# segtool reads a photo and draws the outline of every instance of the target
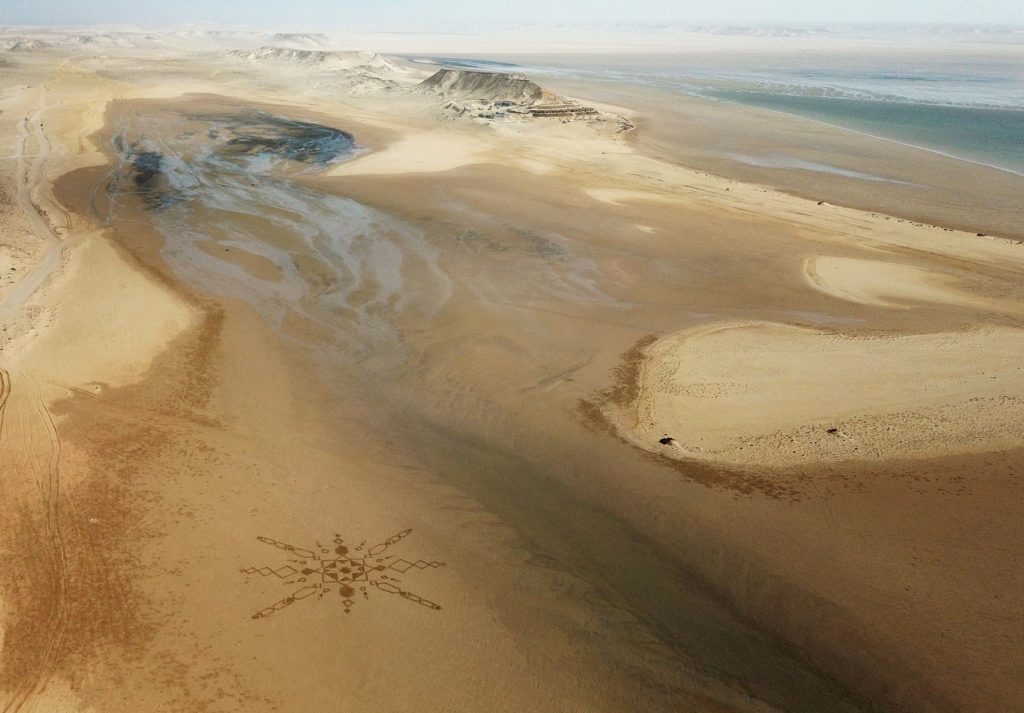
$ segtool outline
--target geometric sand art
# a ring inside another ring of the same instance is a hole
[[[334,536],[333,547],[327,547],[316,541],[315,549],[303,549],[266,537],[257,537],[260,542],[285,551],[293,556],[277,567],[250,567],[239,570],[244,574],[278,578],[288,585],[300,585],[289,595],[252,615],[253,620],[265,618],[301,600],[313,598],[319,600],[336,591],[344,604],[344,613],[349,614],[359,595],[368,600],[370,591],[392,594],[434,610],[440,610],[441,606],[399,587],[401,580],[395,575],[403,575],[412,569],[438,568],[446,566],[445,562],[419,560],[411,561],[385,553],[412,532],[408,528],[380,543],[368,548],[365,540],[350,551],[339,534]]]

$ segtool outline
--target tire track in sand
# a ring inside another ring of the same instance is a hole
[[[64,245],[60,235],[60,230],[51,223],[49,214],[33,198],[33,192],[43,184],[44,166],[50,151],[50,145],[43,128],[43,118],[44,110],[41,108],[18,123],[18,135],[15,145],[14,157],[18,163],[16,193],[17,203],[27,219],[32,232],[46,244],[43,254],[31,271],[23,277],[0,304],[0,322],[9,322],[15,318],[25,303],[48,279],[60,264]],[[30,161],[31,155],[26,153],[26,146],[29,138],[34,138],[38,146],[34,160]]]
[[[12,390],[11,381],[9,373],[6,369],[0,368],[0,438],[2,438],[4,427],[4,420],[8,401]]]
[[[34,638],[37,645],[34,670],[31,676],[23,676],[3,706],[2,713],[17,713],[43,691],[54,673],[66,637],[68,616],[67,612],[68,558],[61,529],[60,512],[61,442],[54,421],[37,386],[34,402],[34,409],[49,442],[49,450],[39,488],[42,507],[43,557],[31,565],[41,570],[30,584],[49,583],[53,589],[47,599],[45,622]],[[10,323],[16,318],[25,304],[60,265],[64,245],[60,229],[54,226],[48,212],[33,198],[33,193],[43,186],[44,169],[51,147],[43,125],[44,108],[41,101],[40,108],[19,122],[14,157],[17,162],[16,199],[33,233],[45,243],[45,249],[36,265],[19,282],[0,304],[0,323]],[[0,370],[0,420],[4,414],[13,389],[9,371]],[[25,151],[30,138],[38,145],[34,155]]]
[[[44,590],[37,592],[45,606],[33,614],[32,621],[23,623],[33,630],[29,637],[34,649],[30,670],[25,671],[3,705],[2,713],[18,713],[35,709],[35,700],[42,694],[53,677],[64,651],[69,621],[68,590],[69,586],[68,555],[62,528],[61,497],[61,468],[62,442],[51,413],[46,405],[41,387],[37,386],[27,409],[34,418],[23,424],[23,447],[29,455],[33,449],[27,430],[42,430],[49,445],[37,483],[41,507],[42,529],[41,557],[31,562],[31,567],[38,571],[26,584]],[[0,419],[5,412],[12,389],[10,373],[0,368]]]

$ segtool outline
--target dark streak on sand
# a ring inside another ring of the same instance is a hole
[[[142,151],[133,155],[131,159],[133,171],[133,179],[136,186],[141,188],[147,185],[155,176],[159,175],[162,165],[163,157],[159,153],[151,151]]]

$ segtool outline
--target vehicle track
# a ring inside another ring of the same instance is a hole
[[[4,713],[19,713],[35,709],[38,698],[53,677],[63,653],[68,630],[69,558],[62,529],[61,508],[61,467],[62,443],[55,423],[45,401],[41,385],[36,385],[34,393],[22,391],[20,427],[23,451],[33,464],[29,470],[38,472],[36,483],[40,507],[32,508],[39,513],[42,540],[39,558],[26,565],[37,570],[23,573],[31,580],[27,585],[40,587],[39,600],[45,604],[24,626],[32,630],[30,638],[37,647],[32,658],[31,672],[26,672],[0,709]],[[16,181],[16,202],[25,216],[31,231],[45,246],[36,263],[0,304],[0,323],[9,323],[17,317],[25,304],[60,266],[63,251],[62,228],[55,225],[49,211],[42,206],[51,202],[37,199],[39,192],[44,190],[45,166],[52,148],[42,123],[45,110],[41,102],[40,108],[19,122],[14,157],[17,162]],[[7,409],[13,389],[10,371],[0,368],[0,437],[3,433]],[[37,468],[33,434],[45,433],[46,444]],[[70,226],[70,217],[61,208],[55,208],[63,214],[65,229]],[[35,143],[35,152],[28,152],[30,142]]]
[[[63,656],[69,628],[69,558],[63,531],[62,502],[67,496],[61,489],[62,442],[40,386],[36,386],[21,414],[22,448],[31,457],[36,451],[33,435],[43,432],[46,440],[45,455],[34,464],[42,520],[40,556],[28,565],[36,572],[25,572],[30,580],[27,584],[37,590],[38,598],[45,605],[35,613],[32,621],[23,624],[32,630],[30,640],[37,646],[31,672],[26,671],[17,687],[10,692],[1,709],[3,713],[19,713],[35,710],[35,703],[52,679]],[[0,408],[5,408],[10,392],[10,374],[0,369]]]
[[[0,439],[2,439],[4,428],[4,422],[7,404],[11,394],[12,386],[9,373],[6,369],[0,368]]]
[[[68,558],[61,527],[61,465],[62,443],[51,413],[47,407],[41,389],[37,388],[36,397],[36,409],[50,443],[50,450],[43,483],[42,502],[46,518],[45,531],[55,587],[49,631],[45,644],[46,652],[41,663],[36,684],[29,698],[41,694],[54,673],[62,650],[68,627],[67,603],[68,577]]]
[[[43,168],[50,152],[50,144],[43,128],[44,109],[40,108],[19,122],[14,156],[19,164],[16,179],[16,201],[27,219],[32,233],[45,243],[44,251],[38,262],[18,283],[0,304],[0,323],[10,322],[18,313],[27,300],[45,283],[60,264],[64,244],[60,236],[60,230],[51,223],[49,215],[33,198],[33,192],[42,185],[44,176]],[[28,155],[26,148],[30,137],[37,143],[37,153]]]

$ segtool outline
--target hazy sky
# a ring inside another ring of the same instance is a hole
[[[313,29],[436,29],[519,24],[654,22],[695,23],[895,22],[1024,24],[1024,0],[0,0],[0,24],[100,24],[123,23],[163,25],[169,24],[208,23],[244,26],[283,26]]]

